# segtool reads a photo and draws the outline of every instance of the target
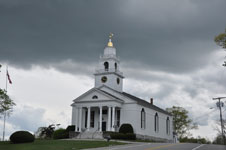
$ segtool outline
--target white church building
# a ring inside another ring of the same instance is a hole
[[[116,54],[116,50],[111,40],[112,36],[110,36],[109,41],[107,45],[104,50],[104,54],[100,57],[99,64],[94,73],[95,79],[95,86],[80,96],[73,100],[72,109],[72,125],[75,125],[75,133],[77,133],[76,138],[103,138],[102,135],[103,131],[113,131],[118,132],[120,125],[125,124],[131,124],[137,137],[137,138],[157,140],[162,141],[166,141],[170,142],[173,141],[173,130],[172,117],[169,113],[153,104],[153,98],[148,102],[135,96],[125,92],[123,92],[123,81],[124,77],[122,72],[120,70],[120,61]]]

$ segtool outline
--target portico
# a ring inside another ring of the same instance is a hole
[[[99,101],[98,105],[93,100],[93,104],[89,103],[89,104],[84,103],[86,102],[78,102],[74,103],[73,112],[75,114],[75,118],[74,122],[75,126],[75,131],[80,132],[85,132],[83,131],[92,132],[100,131],[98,132],[107,131],[117,131],[117,130],[120,125],[120,116],[121,102],[112,100],[113,101],[104,102],[100,103]]]

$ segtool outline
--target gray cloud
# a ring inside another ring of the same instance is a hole
[[[76,63],[87,64],[92,64],[96,62],[107,41],[107,36],[110,31],[115,33],[114,43],[123,61],[128,63],[132,62],[140,65],[136,67],[143,67],[172,72],[187,72],[199,69],[208,62],[209,54],[216,46],[213,40],[214,36],[223,31],[226,23],[224,16],[226,12],[226,3],[224,0],[214,1],[174,0],[176,1],[153,1],[143,0],[138,2],[133,0],[129,1],[108,1],[104,0],[88,1],[84,0],[78,1],[63,1],[59,0],[55,1],[46,0],[36,1],[24,0],[20,1],[2,0],[0,3],[0,16],[1,20],[0,25],[0,62],[7,62],[16,66],[25,68],[29,67],[33,64],[40,64],[44,66],[48,64],[56,64],[69,59]],[[74,70],[71,70],[59,68],[70,72]],[[58,65],[52,65],[57,68]]]
[[[32,69],[33,66],[42,66],[39,68],[54,68],[63,72],[79,75],[83,74],[91,76],[98,61],[99,56],[103,51],[108,39],[109,31],[115,34],[113,41],[121,60],[122,70],[128,80],[125,83],[125,91],[148,100],[150,97],[154,97],[154,103],[162,108],[170,107],[173,105],[182,106],[189,110],[190,114],[194,119],[208,111],[209,107],[216,105],[210,99],[218,94],[225,94],[226,83],[224,71],[220,65],[225,54],[218,55],[214,50],[219,48],[214,43],[213,38],[219,33],[224,31],[226,23],[225,17],[226,11],[226,0],[220,0],[216,1],[208,0],[176,0],[172,1],[158,0],[154,1],[142,0],[138,1],[134,0],[113,1],[103,0],[97,0],[93,1],[81,0],[76,1],[72,0],[62,1],[64,0],[41,0],[37,1],[31,0],[0,0],[0,63],[6,62],[14,68]],[[37,108],[30,108],[24,107],[23,110],[16,110],[10,118],[9,123],[16,129],[36,130],[36,128],[47,122],[61,122],[67,124],[68,119],[63,119],[68,112],[62,113],[58,112],[57,117],[46,113],[47,119],[43,120],[44,110]],[[216,115],[202,117],[197,121],[199,125],[206,126],[209,120],[213,120]],[[60,77],[65,85],[64,90],[76,88],[66,86],[66,84],[72,84],[76,83],[78,87],[86,88],[82,85],[79,85],[77,80],[74,82],[66,82],[64,77]],[[37,116],[39,121],[32,120],[31,116]],[[46,89],[43,94],[46,98],[51,92],[45,93]],[[22,91],[27,91],[25,87],[21,86]],[[76,90],[71,95],[75,94],[79,95]],[[31,93],[36,94],[33,88]],[[34,81],[28,80],[29,84]],[[55,98],[50,96],[49,100]],[[65,99],[64,95],[61,99]]]

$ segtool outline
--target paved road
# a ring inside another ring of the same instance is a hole
[[[214,145],[196,144],[184,143],[179,144],[165,143],[134,143],[136,144],[131,144],[120,146],[107,147],[103,148],[93,149],[88,149],[91,150],[226,150],[226,146],[218,145]]]

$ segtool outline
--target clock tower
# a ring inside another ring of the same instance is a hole
[[[100,87],[101,85],[105,85],[111,88],[120,92],[122,92],[123,80],[124,77],[122,72],[119,71],[120,63],[119,59],[116,55],[116,50],[114,46],[113,47],[112,38],[113,34],[111,33],[110,33],[108,43],[104,50],[104,54],[101,56],[100,57],[99,64],[95,71],[94,76],[95,74],[95,87]]]

